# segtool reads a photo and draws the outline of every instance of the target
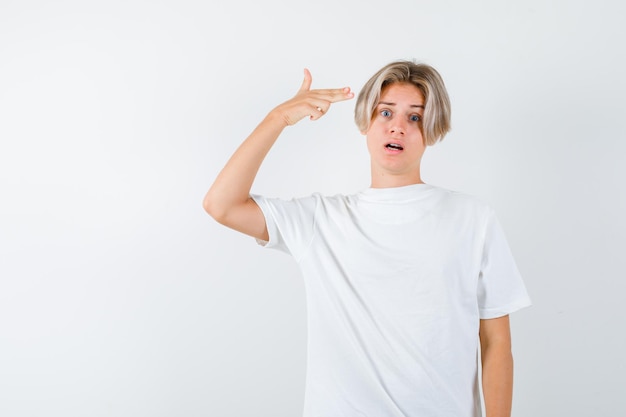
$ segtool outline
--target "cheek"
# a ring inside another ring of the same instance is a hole
[[[417,127],[416,125],[414,131],[416,136],[418,136],[423,139],[423,131],[422,126],[420,123]]]
[[[374,149],[376,148],[378,143],[379,143],[372,134],[372,129],[370,129],[367,133],[365,137],[367,150],[371,154]]]

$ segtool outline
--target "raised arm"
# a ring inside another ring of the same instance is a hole
[[[250,197],[250,191],[258,170],[269,151],[284,129],[306,117],[316,121],[327,112],[331,104],[340,101],[351,99],[354,95],[349,88],[311,90],[312,76],[306,68],[302,85],[294,97],[272,109],[242,144],[238,148],[218,175],[204,198],[203,207],[216,221],[228,227],[259,239],[268,240],[268,234],[264,217],[259,207]]]

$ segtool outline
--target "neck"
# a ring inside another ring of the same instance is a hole
[[[423,184],[419,171],[412,174],[402,174],[380,173],[372,173],[371,184],[371,188],[387,188],[398,187],[416,184]]]
[[[398,187],[416,184],[423,184],[421,176],[421,154],[420,157],[410,163],[406,163],[402,160],[386,159],[378,160],[381,158],[370,158],[371,188],[389,188]]]

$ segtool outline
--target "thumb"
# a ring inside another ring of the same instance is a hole
[[[312,77],[310,72],[306,67],[304,70],[304,79],[300,87],[299,92],[301,92],[310,90],[310,89],[312,82]]]

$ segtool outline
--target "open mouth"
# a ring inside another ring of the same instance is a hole
[[[403,148],[401,145],[394,143],[390,143],[385,146],[387,149],[400,151],[404,149]]]

